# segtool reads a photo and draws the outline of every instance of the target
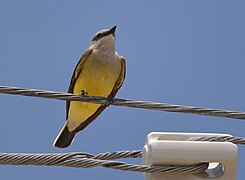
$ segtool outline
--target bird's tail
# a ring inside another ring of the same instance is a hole
[[[66,123],[65,122],[64,126],[56,138],[53,144],[54,147],[61,148],[65,148],[69,146],[72,142],[75,136],[75,131],[70,132],[68,129],[67,124],[67,120]]]

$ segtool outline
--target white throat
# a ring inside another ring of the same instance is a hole
[[[103,53],[101,52],[108,53],[115,53],[115,40],[113,36],[112,35],[108,35],[110,36],[107,36],[91,44],[92,47],[93,45],[93,49],[96,51],[99,51],[99,53]]]

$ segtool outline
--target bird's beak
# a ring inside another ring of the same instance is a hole
[[[113,34],[111,35],[115,36],[115,33],[117,26],[114,26],[114,27],[110,29],[108,34]]]

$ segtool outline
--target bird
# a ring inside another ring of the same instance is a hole
[[[126,72],[126,62],[124,57],[119,55],[115,50],[115,33],[117,26],[112,27],[114,28],[109,29],[105,29],[101,30],[94,35],[91,42],[89,47],[80,58],[73,72],[68,91],[68,93],[79,94],[82,96],[98,96],[110,98],[116,97],[115,96],[122,85],[124,81]],[[108,105],[91,103],[92,102],[86,102],[72,101],[66,100],[66,121],[63,127],[53,143],[53,146],[59,148],[65,148],[69,146],[72,142],[77,132],[81,131],[97,118]]]

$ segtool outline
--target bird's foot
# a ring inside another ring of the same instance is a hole
[[[85,90],[81,90],[81,94],[79,95],[84,96],[88,96],[88,92]]]
[[[107,106],[108,106],[113,103],[114,99],[114,97],[110,95],[108,95],[107,98]]]

